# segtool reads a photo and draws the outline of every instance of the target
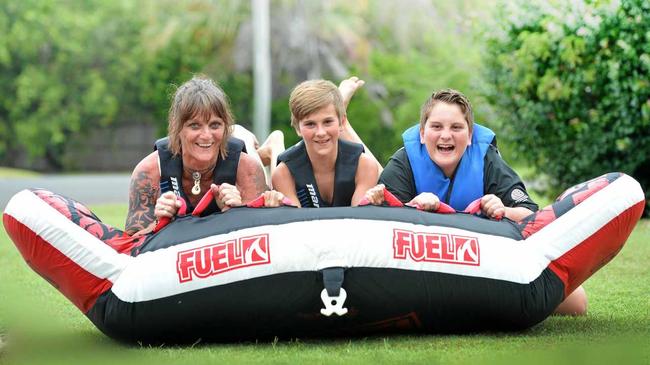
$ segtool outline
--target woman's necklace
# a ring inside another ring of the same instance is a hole
[[[191,190],[192,194],[195,195],[199,195],[201,191],[200,183],[201,173],[197,171],[196,171],[192,173],[192,177],[194,181],[194,185]]]
[[[200,184],[202,175],[208,172],[213,170],[216,165],[216,164],[209,167],[204,170],[198,171],[194,171],[190,169],[185,169],[187,172],[191,174],[191,178],[193,179],[194,184],[191,190],[192,195],[199,195],[201,192],[201,188]]]

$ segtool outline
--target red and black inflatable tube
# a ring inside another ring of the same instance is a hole
[[[433,214],[409,208],[375,207],[313,209],[277,208],[270,209],[238,208],[205,217],[181,216],[154,235],[134,239],[100,222],[87,208],[76,202],[42,190],[22,191],[11,200],[3,215],[4,226],[27,262],[79,307],[98,328],[112,338],[134,342],[191,342],[197,339],[226,341],[273,337],[352,335],[385,332],[413,332],[436,333],[524,329],[544,320],[571,291],[618,253],[638,220],[646,201],[638,183],[628,176],[614,172],[569,189],[557,202],[520,222],[487,220],[468,214]]]

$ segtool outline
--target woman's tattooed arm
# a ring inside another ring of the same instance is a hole
[[[137,171],[137,167],[131,178],[129,193],[129,205],[125,227],[125,231],[131,235],[148,227],[155,221],[154,209],[159,193],[159,182],[151,178],[151,176],[144,171]]]

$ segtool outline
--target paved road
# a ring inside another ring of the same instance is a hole
[[[0,207],[3,211],[10,198],[16,193],[27,188],[44,188],[65,196],[75,199],[85,204],[124,203],[128,203],[128,188],[130,175],[126,174],[90,174],[88,175],[43,175],[38,177],[20,178],[0,178]]]

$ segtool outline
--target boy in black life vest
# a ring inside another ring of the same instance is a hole
[[[365,153],[363,144],[345,141],[344,139],[360,141],[347,121],[344,100],[339,90],[333,83],[323,80],[308,80],[295,87],[291,94],[289,104],[292,115],[291,124],[302,139],[299,143],[288,149],[278,157],[279,164],[273,173],[272,180],[273,188],[286,196],[296,204],[303,207],[356,206],[364,196],[365,192],[376,184],[379,172],[379,165],[372,155]],[[351,77],[352,82],[359,84],[360,80]]]

